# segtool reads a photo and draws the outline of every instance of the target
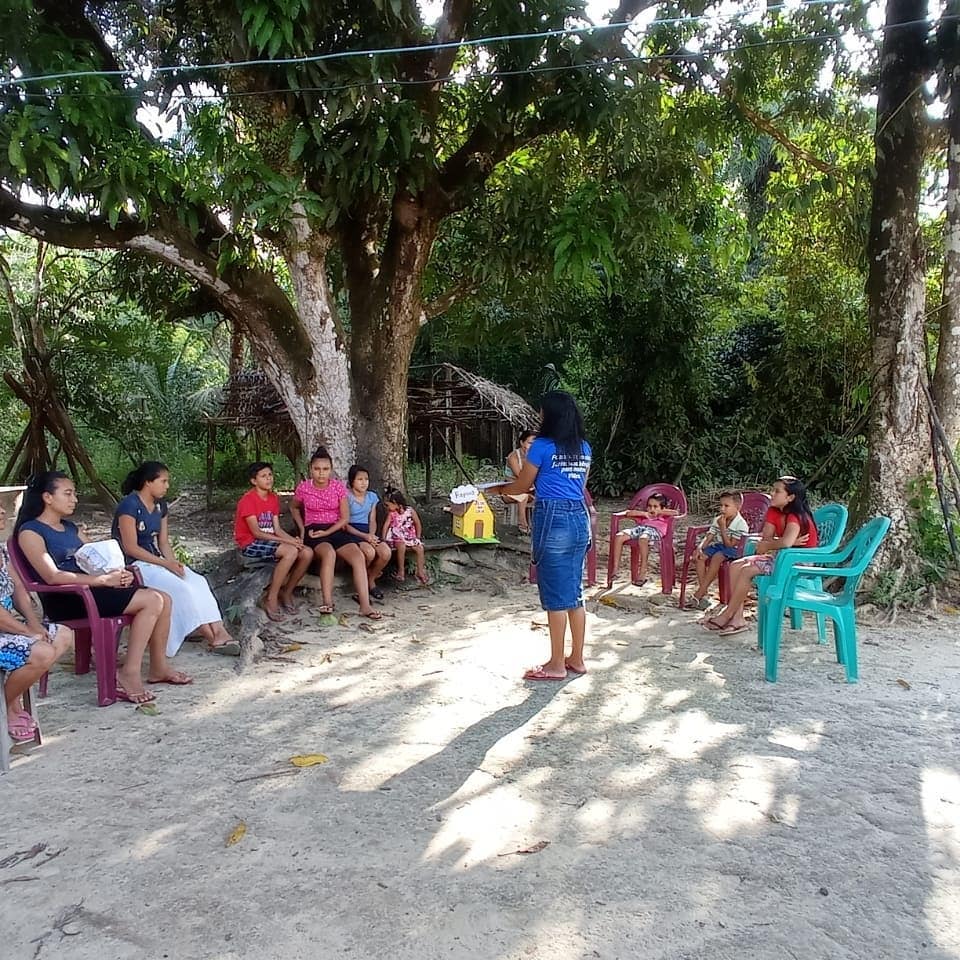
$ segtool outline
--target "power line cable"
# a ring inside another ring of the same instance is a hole
[[[704,50],[610,58],[563,65],[546,65],[513,70],[481,71],[418,79],[385,78],[356,81],[350,83],[327,86],[276,87],[260,90],[204,94],[185,93],[177,95],[178,102],[199,101],[216,101],[290,93],[334,93],[369,87],[399,87],[428,86],[551,72],[567,72],[632,63],[666,61],[685,62],[704,57],[728,55],[742,50],[798,44],[842,40],[842,34],[828,33],[745,43],[731,46]],[[118,91],[100,91],[94,92],[22,93],[24,98],[42,100],[66,98],[85,99],[118,96]],[[132,87],[123,92],[132,96],[140,94],[140,88]]]
[[[617,30],[630,30],[633,24],[629,22],[567,28],[520,34],[502,35],[429,44],[350,51],[340,51],[294,58],[258,59],[208,64],[191,64],[140,69],[74,71],[26,77],[9,77],[0,81],[0,85],[17,86],[67,79],[100,77],[140,78],[145,75],[210,71],[240,69],[257,66],[271,66],[278,67],[327,62],[339,59],[429,52],[439,50],[483,46],[516,41],[580,36]],[[698,15],[670,18],[659,18],[648,21],[645,27],[693,24],[712,22],[733,21],[747,16],[782,11],[799,12],[810,7],[839,7],[849,9],[860,5],[844,0],[806,0],[800,7],[785,3],[769,5],[758,11],[736,11],[728,14]]]

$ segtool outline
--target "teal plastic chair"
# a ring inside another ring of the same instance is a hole
[[[858,666],[854,604],[856,588],[890,527],[889,517],[877,517],[865,524],[843,548],[827,552],[817,548],[795,551],[802,554],[817,553],[816,566],[809,566],[801,561],[778,565],[761,595],[760,637],[765,659],[765,674],[767,681],[776,682],[784,610],[810,611],[833,620],[833,625],[837,660],[844,665],[847,683],[858,681]],[[821,585],[824,576],[844,579],[843,589],[837,594],[826,592]]]
[[[764,590],[781,575],[780,571],[798,562],[808,566],[818,562],[821,554],[827,555],[838,549],[845,533],[848,520],[848,509],[840,504],[826,504],[815,510],[813,515],[818,534],[818,547],[788,548],[777,552],[774,567],[769,576],[757,576],[754,581],[758,598],[758,648],[763,651],[763,606],[761,600]],[[791,628],[799,631],[802,627],[802,610],[790,607]],[[818,614],[816,618],[819,643],[826,643],[826,625],[824,615]],[[822,589],[822,578],[817,576],[804,577],[804,585],[812,589]]]

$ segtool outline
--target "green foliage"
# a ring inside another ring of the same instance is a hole
[[[912,544],[920,562],[920,574],[926,583],[942,582],[955,565],[951,553],[947,527],[933,478],[927,474],[910,484],[910,531]],[[956,511],[952,509],[949,520],[956,542],[960,543],[960,523]]]

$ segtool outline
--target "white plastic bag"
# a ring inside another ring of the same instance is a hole
[[[95,576],[123,569],[125,565],[125,559],[119,542],[114,538],[85,544],[78,549],[74,557],[77,564],[84,573]]]

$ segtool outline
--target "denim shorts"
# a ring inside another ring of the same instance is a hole
[[[725,558],[730,560],[737,559],[738,555],[738,547],[734,546],[728,547],[721,543],[713,543],[703,549],[704,556],[709,559],[718,554],[722,554]]]
[[[537,575],[541,604],[545,611],[564,611],[583,605],[582,587],[584,562],[590,543],[590,524],[584,501],[540,498],[535,501],[532,526],[532,559],[537,568]]]

